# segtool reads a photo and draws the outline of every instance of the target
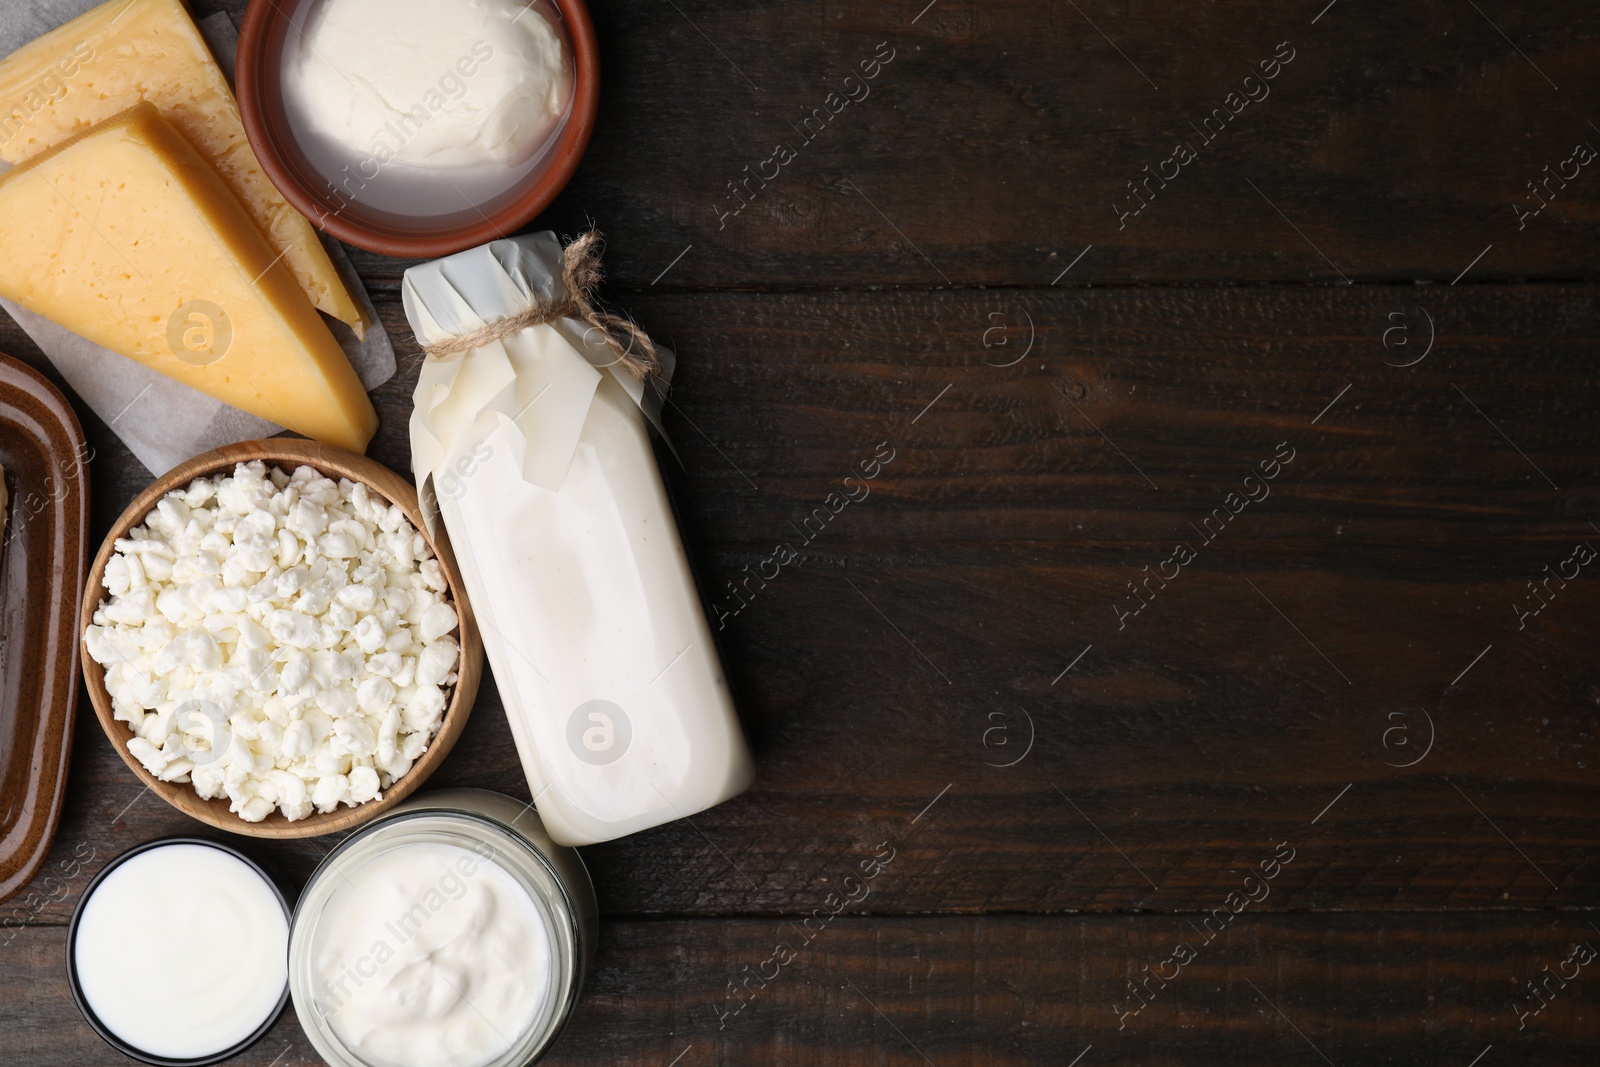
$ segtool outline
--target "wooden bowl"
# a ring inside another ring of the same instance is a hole
[[[458,615],[460,654],[457,680],[438,731],[410,770],[383,792],[382,799],[290,821],[278,809],[259,822],[249,822],[230,811],[227,798],[202,799],[189,782],[163,782],[148,772],[128,750],[128,742],[134,735],[128,724],[115,718],[103,668],[84,651],[81,655],[85,685],[101,725],[119,755],[151,791],[176,808],[213,827],[246,836],[283,839],[308,837],[350,830],[394,807],[421,785],[448,754],[461,733],[473,705],[482,674],[483,649],[464,585],[446,537],[428,540],[445,574],[449,595]],[[305,464],[330,477],[362,482],[382,498],[400,507],[414,527],[427,538],[415,489],[406,479],[369,458],[307,440],[279,438],[230,445],[201,455],[173,469],[145,489],[118,518],[90,567],[79,622],[80,643],[106,593],[102,581],[116,541],[144,522],[161,498],[201,477],[231,472],[238,463],[259,460],[288,471]]]

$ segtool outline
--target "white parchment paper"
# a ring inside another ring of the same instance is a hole
[[[81,399],[114,430],[133,453],[152,473],[159,475],[198,454],[229,443],[272,436],[284,428],[226,404],[82,338],[61,326],[1,298],[2,306],[34,340]],[[397,371],[393,347],[372,303],[339,242],[323,235],[323,244],[370,323],[361,342],[346,324],[324,317],[368,392],[387,381]],[[0,55],[6,55],[47,31],[96,6],[100,0],[11,0],[0,24]],[[238,35],[226,12],[199,21],[199,28],[231,83]]]
[[[420,370],[411,423],[412,467],[430,532],[435,515],[433,476],[464,437],[479,428],[505,428],[516,443],[517,466],[523,481],[556,492],[565,478],[602,373],[611,375],[670,446],[659,417],[676,364],[671,351],[657,347],[662,371],[647,386],[620,365],[611,349],[580,320],[566,318],[527,329],[449,360],[427,359]],[[418,343],[427,346],[472,331],[563,295],[561,244],[554,233],[547,231],[493,242],[406,270],[401,299]]]

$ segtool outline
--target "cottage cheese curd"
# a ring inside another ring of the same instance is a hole
[[[442,568],[404,513],[357,482],[332,480],[303,465],[291,474],[256,463],[239,464],[232,475],[201,479],[164,497],[143,524],[118,541],[103,578],[107,593],[84,637],[87,654],[104,667],[115,716],[134,729],[127,750],[161,781],[191,782],[202,798],[227,796],[233,813],[256,822],[277,809],[290,820],[372,800],[411,768],[440,726],[458,664],[457,619]]]

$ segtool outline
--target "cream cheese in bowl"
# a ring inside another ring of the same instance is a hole
[[[451,790],[418,797],[343,842],[315,872],[296,910],[289,948],[290,989],[301,1024],[326,1062],[337,1067],[512,1067],[534,1062],[548,1049],[574,1007],[593,943],[596,911],[592,887],[576,853],[550,843],[530,805],[481,790]]]
[[[420,216],[455,213],[525,178],[549,148],[571,106],[575,68],[556,8],[544,0],[310,0],[295,11],[296,30],[283,50],[284,106],[307,158],[347,197],[383,211]]]

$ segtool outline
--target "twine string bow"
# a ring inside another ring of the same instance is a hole
[[[429,359],[450,360],[467,351],[495,342],[528,328],[564,318],[578,318],[589,326],[585,339],[596,333],[616,356],[616,361],[640,381],[660,373],[661,365],[656,347],[646,332],[626,317],[599,310],[592,301],[603,276],[600,260],[601,235],[590,229],[565,247],[562,257],[562,279],[565,295],[547,302],[537,300],[526,310],[423,348]]]

